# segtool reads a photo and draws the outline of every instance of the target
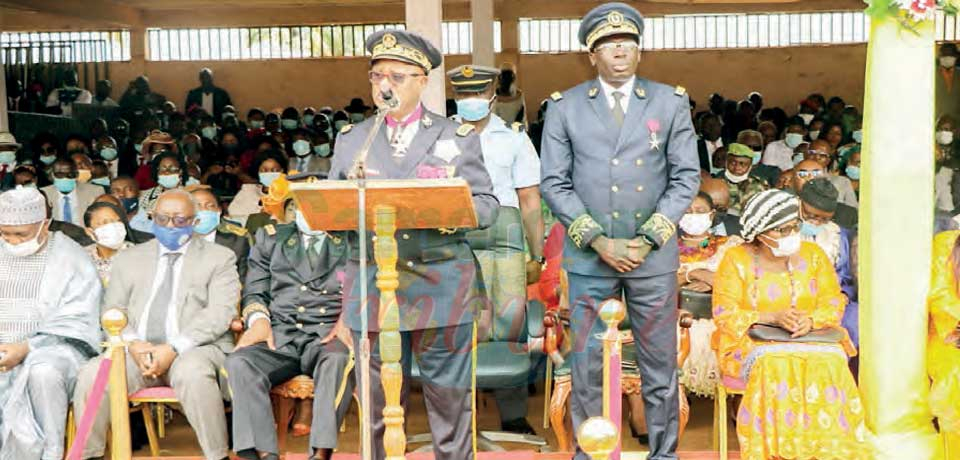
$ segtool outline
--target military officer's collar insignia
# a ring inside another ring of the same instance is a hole
[[[428,116],[425,115],[422,119],[422,123],[425,128],[429,128],[431,127],[433,123],[432,119]]]
[[[553,92],[550,96],[553,101],[560,101],[562,98],[563,100],[563,95],[559,92]]]
[[[395,36],[393,34],[387,33],[382,38],[382,44],[387,48],[392,48],[397,44],[397,40]]]
[[[464,123],[466,124],[463,124],[457,129],[456,134],[461,137],[463,137],[467,136],[470,132],[474,130],[474,125],[468,123]]]
[[[675,89],[675,95],[680,96],[682,96],[686,94],[686,90],[685,88],[681,86],[677,86]]]
[[[298,234],[294,232],[291,236],[287,241],[287,245],[291,247],[295,246],[297,243]]]
[[[645,98],[645,92],[644,88],[640,87],[638,87],[635,89],[635,93],[638,98]]]
[[[623,23],[624,17],[621,12],[615,11],[611,11],[607,17],[607,22],[612,25],[617,26],[621,25]]]
[[[595,87],[592,87],[588,92],[588,97],[593,98],[595,98],[597,95],[599,91],[599,89]]]

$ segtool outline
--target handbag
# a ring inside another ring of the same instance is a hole
[[[764,323],[753,323],[748,330],[748,335],[752,340],[759,341],[804,343],[820,343],[835,344],[841,342],[845,336],[843,329],[831,327],[813,330],[804,336],[794,338],[789,331],[783,328],[772,324]]]

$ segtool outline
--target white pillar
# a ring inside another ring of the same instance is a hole
[[[472,27],[473,64],[495,67],[495,55],[493,35],[494,15],[494,4],[493,0],[470,0]]]
[[[5,75],[5,71],[0,65],[0,100],[3,104],[0,104],[0,132],[9,132],[7,97]]]
[[[442,51],[442,33],[441,29],[442,17],[442,0],[407,0],[405,3],[406,29],[421,35],[435,45],[437,49]],[[439,67],[431,71],[428,85],[422,96],[422,101],[429,110],[441,114],[445,114],[445,66],[442,62]]]

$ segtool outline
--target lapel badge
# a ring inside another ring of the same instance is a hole
[[[635,90],[635,94],[636,94],[638,98],[645,98],[645,90],[641,87],[637,87]]]
[[[598,94],[599,90],[598,88],[594,87],[589,90],[588,95],[590,98],[594,98]]]
[[[297,244],[297,240],[298,236],[297,234],[293,234],[287,241],[287,246],[293,247]]]
[[[432,126],[433,122],[431,118],[425,115],[422,119],[422,123],[424,127],[429,128]]]

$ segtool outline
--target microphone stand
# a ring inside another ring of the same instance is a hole
[[[366,200],[366,177],[365,164],[373,141],[384,123],[387,114],[399,106],[399,101],[394,97],[385,100],[387,107],[378,111],[374,122],[374,126],[368,134],[353,164],[349,176],[356,178],[358,189],[358,227],[360,256],[359,261],[361,330],[360,335],[359,351],[361,380],[361,451],[363,460],[371,460],[372,456],[371,410],[370,349],[368,314],[367,247]]]

